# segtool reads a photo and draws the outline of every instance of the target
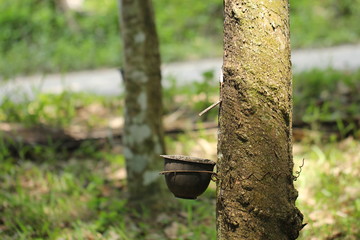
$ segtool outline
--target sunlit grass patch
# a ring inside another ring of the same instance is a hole
[[[120,116],[122,112],[122,97],[107,97],[94,94],[72,92],[70,91],[65,91],[59,94],[47,93],[37,93],[33,99],[26,95],[20,96],[18,101],[14,101],[10,96],[4,98],[0,103],[0,122],[12,122],[21,123],[27,126],[38,125],[42,124],[54,127],[67,127],[71,125],[81,124],[90,127],[105,125],[104,121],[107,121],[110,116]]]
[[[305,218],[305,222],[309,223],[303,230],[301,239],[324,239],[339,235],[343,239],[356,239],[360,236],[359,219],[360,213],[359,209],[360,189],[360,185],[358,178],[360,171],[360,142],[349,138],[339,143],[329,143],[318,146],[314,145],[296,145],[295,159],[304,158],[305,164],[301,176],[297,182],[297,186],[299,190],[299,207],[303,211]]]
[[[102,159],[85,159],[81,158],[63,159],[43,163],[35,162],[26,159],[20,160],[4,160],[0,167],[0,216],[0,233],[1,239],[56,239],[65,232],[74,232],[79,225],[93,225],[94,231],[99,231],[122,220],[121,213],[125,212],[124,205],[126,201],[122,192],[125,182],[124,175],[114,174],[124,168],[123,159],[116,156],[109,157],[109,154],[103,154]],[[72,239],[76,239],[73,234]]]
[[[7,175],[4,173],[1,174],[6,176],[7,180],[1,184],[2,220],[5,227],[3,231],[16,239],[17,237],[27,239],[39,237],[42,238],[51,238],[51,235],[63,228],[71,225],[73,219],[86,219],[89,213],[86,206],[88,195],[78,179],[74,175],[67,173],[63,173],[57,174],[30,163],[23,162],[19,167],[14,166],[14,170],[12,174]]]

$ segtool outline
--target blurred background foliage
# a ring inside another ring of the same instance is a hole
[[[72,142],[76,147],[67,144],[68,138],[57,138],[55,129],[63,133],[107,129],[122,126],[123,96],[98,96],[87,92],[78,93],[66,91],[60,94],[37,93],[34,98],[23,96],[23,101],[12,101],[10,96],[4,96],[0,104],[0,126],[4,128],[23,126],[25,140],[29,129],[30,140],[40,130],[40,135],[51,136],[43,143],[21,141],[21,136],[5,138],[0,130],[0,239],[165,239],[216,239],[215,226],[215,183],[211,185],[205,194],[196,201],[176,200],[176,210],[162,213],[155,217],[149,215],[145,207],[142,214],[126,207],[126,172],[120,137],[111,134],[101,139],[88,139]],[[300,238],[305,240],[332,239],[360,240],[360,184],[358,180],[360,172],[360,70],[350,72],[330,69],[314,70],[294,75],[294,171],[298,170],[303,158],[306,164],[296,184],[299,193],[298,205],[309,224],[303,229]],[[86,0],[81,8],[70,10],[61,5],[61,0],[0,0],[0,79],[36,73],[60,72],[121,66],[121,40],[118,21],[118,0]],[[199,1],[183,0],[179,1],[153,0],[155,9],[163,62],[222,56],[222,0]],[[216,159],[217,123],[217,110],[212,110],[200,118],[196,115],[206,107],[218,100],[218,80],[213,72],[203,72],[202,79],[187,85],[180,85],[176,78],[170,80],[170,85],[164,89],[165,124],[168,118],[180,124],[176,131],[167,131],[165,139],[168,152],[174,154],[184,154]],[[293,48],[322,47],[360,42],[360,0],[290,0],[291,10],[291,42]]]
[[[62,72],[74,70],[108,67],[119,67],[121,63],[121,41],[118,20],[118,2],[114,0],[85,0],[82,8],[74,10],[62,7],[59,0],[0,0],[0,13],[0,76],[4,77],[39,72]],[[217,0],[199,1],[184,0],[179,1],[155,0],[154,4],[163,62],[210,57],[220,57],[222,50],[222,1]],[[359,42],[360,36],[359,14],[360,10],[360,0],[321,0],[317,1],[301,0],[291,0],[290,4],[291,10],[291,40],[293,48],[329,46],[341,43],[350,43]]]
[[[360,137],[360,95],[358,94],[360,90],[360,70],[353,72],[342,72],[331,69],[319,70],[315,70],[294,75],[293,84],[294,89],[293,96],[293,125],[297,127],[302,127],[307,126],[314,130],[320,130],[325,134],[330,131],[336,131],[340,134],[340,138],[344,138],[350,134]]]

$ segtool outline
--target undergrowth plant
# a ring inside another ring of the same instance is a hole
[[[65,9],[56,1],[22,0],[1,0],[0,5],[0,23],[1,27],[0,36],[0,78],[11,78],[18,75],[42,72],[63,72],[104,67],[119,67],[121,63],[121,31],[118,24],[118,10],[117,1],[109,0],[98,1],[94,0],[85,0],[82,8],[77,10]],[[220,57],[222,53],[223,11],[222,2],[217,0],[199,1],[183,0],[175,3],[164,0],[153,1],[163,61],[185,60],[210,57]],[[344,43],[355,43],[360,41],[360,30],[358,13],[360,8],[360,0],[339,1],[333,0],[316,1],[300,0],[294,0],[290,2],[291,34],[292,48],[305,47],[329,46]]]
[[[79,116],[79,114],[87,114],[81,123],[90,127],[100,123],[108,116],[120,116],[122,112],[122,97],[107,97],[94,94],[73,92],[69,91],[64,91],[60,94],[46,93],[37,93],[32,99],[26,95],[19,96],[18,100],[14,100],[9,96],[5,96],[0,103],[0,122],[21,123],[26,126],[43,125],[60,128],[67,127],[72,124]],[[99,116],[95,113],[103,110],[106,115],[102,116]],[[96,109],[91,110],[92,107]]]
[[[309,125],[312,129],[326,131],[330,130],[339,132],[340,138],[344,138],[351,133],[359,137],[360,119],[360,96],[358,93],[360,90],[360,71],[350,72],[343,72],[330,69],[326,70],[314,70],[307,72],[298,74],[294,76],[294,91],[293,96],[294,102],[293,119],[295,126],[300,126]]]

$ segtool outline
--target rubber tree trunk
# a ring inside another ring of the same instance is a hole
[[[120,23],[124,49],[123,48],[124,69],[123,74],[125,86],[125,121],[123,141],[124,148],[123,152],[126,160],[127,178],[127,184],[130,197],[130,203],[135,206],[143,205],[147,207],[153,208],[163,204],[165,192],[164,180],[160,178],[159,173],[163,166],[163,162],[159,155],[165,152],[164,146],[162,122],[162,95],[159,47],[152,5],[150,0],[120,0]]]
[[[218,161],[217,210],[217,228],[219,240],[246,239],[260,239],[269,240],[296,239],[302,226],[303,216],[295,206],[295,201],[298,195],[293,185],[292,134],[291,126],[292,120],[292,78],[290,56],[289,31],[289,12],[288,1],[284,0],[271,1],[245,0],[224,0],[225,13],[224,28],[224,44],[223,85],[221,89],[221,95],[222,101],[219,116]]]

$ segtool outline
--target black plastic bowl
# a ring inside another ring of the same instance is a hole
[[[175,197],[187,199],[195,199],[204,192],[207,188],[211,179],[211,177],[214,173],[213,170],[216,163],[210,160],[194,157],[179,155],[160,155],[165,159],[164,166],[164,171],[160,173],[165,175],[166,182],[169,189],[174,195]]]

